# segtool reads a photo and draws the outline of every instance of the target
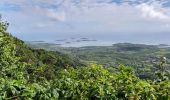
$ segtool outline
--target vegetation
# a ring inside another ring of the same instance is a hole
[[[112,46],[96,46],[80,47],[76,48],[72,47],[55,47],[51,45],[52,46],[48,46],[48,50],[51,50],[61,52],[70,55],[79,59],[85,64],[87,65],[90,63],[95,63],[103,65],[105,67],[112,67],[116,68],[120,65],[118,64],[123,64],[127,66],[133,66],[135,71],[136,75],[142,79],[148,79],[153,80],[156,78],[154,74],[155,74],[155,71],[157,71],[159,66],[160,58],[163,56],[167,58],[166,65],[164,66],[169,66],[170,64],[170,59],[169,61],[170,56],[169,51],[170,53],[170,47],[167,45],[162,45],[164,44],[158,45],[148,45],[140,44],[122,43],[117,43],[119,44],[115,44]],[[47,47],[42,43],[41,45],[34,43],[35,44],[30,43],[28,44],[32,47],[42,48],[47,50]],[[170,68],[169,67],[165,67],[167,71],[168,70],[169,72]]]
[[[133,68],[129,66],[120,65],[115,68],[111,67],[104,68],[100,65],[94,64],[90,64],[86,67],[77,67],[79,66],[83,66],[77,59],[73,60],[69,58],[69,56],[57,52],[47,51],[40,49],[32,49],[26,45],[23,41],[17,39],[10,35],[6,30],[8,25],[6,22],[0,21],[0,100],[64,100],[70,99],[75,100],[88,100],[86,99],[93,100],[99,99],[104,100],[166,100],[170,99],[170,82],[168,79],[168,72],[165,71],[165,65],[167,60],[163,56],[160,62],[157,72],[155,74],[155,80],[144,80],[137,77]]]

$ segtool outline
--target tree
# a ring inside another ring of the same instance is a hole
[[[2,15],[0,15],[0,28],[1,32],[2,30],[6,31],[9,25],[10,24],[6,21],[2,21]]]

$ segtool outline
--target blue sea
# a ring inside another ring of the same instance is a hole
[[[170,33],[149,33],[141,34],[143,33],[137,34],[139,33],[134,34],[130,34],[122,33],[123,34],[109,33],[97,34],[91,33],[93,34],[78,33],[74,34],[76,33],[51,33],[47,34],[43,33],[37,33],[33,34],[12,34],[22,40],[27,41],[32,41],[36,42],[37,41],[47,43],[52,43],[65,47],[74,47],[91,46],[109,46],[116,43],[127,43],[144,44],[150,44],[154,45],[161,44],[170,44]]]

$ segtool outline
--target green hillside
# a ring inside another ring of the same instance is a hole
[[[170,59],[169,61],[170,55],[169,57],[170,47],[167,45],[152,45],[138,44],[124,43],[120,43],[114,44],[111,46],[96,46],[76,47],[64,47],[54,46],[54,44],[50,44],[49,42],[48,47],[43,43],[34,43],[30,42],[27,44],[34,48],[42,48],[48,50],[56,51],[64,53],[69,55],[73,58],[75,57],[80,59],[80,61],[87,65],[90,63],[94,63],[103,65],[105,67],[111,67],[116,68],[121,64],[127,65],[128,66],[132,66],[135,70],[136,75],[142,79],[149,79],[153,80],[157,77],[154,76],[156,70],[158,70],[158,68],[160,60],[161,57],[164,56],[167,58],[167,61],[165,66],[167,66],[166,68],[169,72],[170,68],[168,67],[170,64]]]
[[[166,58],[164,57],[161,58],[158,63],[158,67],[153,75],[155,76],[155,80],[145,80],[138,78],[135,74],[133,67],[117,64],[115,68],[111,67],[113,66],[102,67],[102,65],[94,64],[87,64],[89,61],[86,62],[87,66],[83,67],[85,65],[80,62],[84,59],[77,59],[75,56],[74,59],[68,55],[57,52],[52,51],[48,51],[41,49],[33,49],[29,47],[22,41],[14,37],[7,32],[8,23],[4,22],[0,20],[0,100],[170,100],[170,82],[168,78],[169,73],[166,70]],[[133,50],[130,46],[130,51],[140,51],[141,47],[136,47]],[[128,48],[122,50],[129,50],[129,46]],[[124,54],[122,52],[122,57]]]
[[[51,77],[51,75],[53,75],[55,71],[61,67],[68,67],[70,66],[75,67],[81,65],[79,61],[76,59],[72,59],[68,56],[64,54],[58,52],[46,51],[42,49],[32,49],[29,47],[22,41],[16,38],[11,36],[9,33],[1,31],[1,38],[2,49],[4,44],[5,48],[7,46],[13,46],[13,48],[8,47],[16,54],[14,54],[12,55],[18,58],[18,61],[26,65],[26,69],[28,72],[32,72],[34,70],[43,66],[44,66],[45,70],[44,68],[45,73],[42,73],[46,75],[51,74],[48,76],[45,77]]]

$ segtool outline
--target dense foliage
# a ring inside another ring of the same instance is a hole
[[[79,61],[75,62],[70,59],[65,55],[54,52],[47,51],[43,50],[35,50],[28,47],[21,41],[13,37],[6,31],[8,24],[4,22],[0,21],[0,100],[56,100],[60,99],[85,100],[94,100],[98,99],[105,100],[166,100],[170,99],[170,85],[165,68],[166,59],[162,57],[158,72],[154,75],[158,77],[154,81],[148,80],[143,80],[136,77],[135,73],[132,67],[120,65],[116,68],[105,68],[99,65],[93,64],[86,67],[74,67],[79,65]]]
[[[57,80],[52,84],[54,84],[53,88],[54,87],[58,88],[59,98],[61,95],[61,98],[77,99],[77,98],[94,100],[97,99],[102,99],[106,100],[110,99],[115,100],[161,100],[166,100],[170,99],[170,90],[169,92],[170,86],[170,82],[167,80],[162,80],[158,82],[154,82],[147,80],[142,80],[135,76],[133,69],[131,67],[123,66],[122,65],[117,69],[109,68],[111,69],[106,69],[101,66],[97,65],[92,65],[89,67],[77,69],[70,68],[66,70],[60,70],[58,75],[57,76]]]
[[[156,78],[154,75],[155,71],[157,71],[161,56],[164,56],[169,59],[167,59],[166,66],[170,66],[170,59],[169,61],[170,55],[170,47],[167,45],[159,44],[161,45],[151,45],[139,44],[123,43],[119,43],[115,44],[112,46],[97,46],[77,47],[59,47],[55,46],[52,44],[48,44],[48,47],[42,43],[40,44],[34,43],[30,43],[28,44],[35,48],[42,48],[50,50],[59,51],[71,55],[80,59],[84,64],[95,63],[103,65],[105,67],[113,67],[115,68],[119,66],[119,64],[123,64],[129,66],[133,66],[135,70],[136,75],[142,79],[150,79],[152,80]],[[168,67],[165,68],[170,71],[170,68]]]

